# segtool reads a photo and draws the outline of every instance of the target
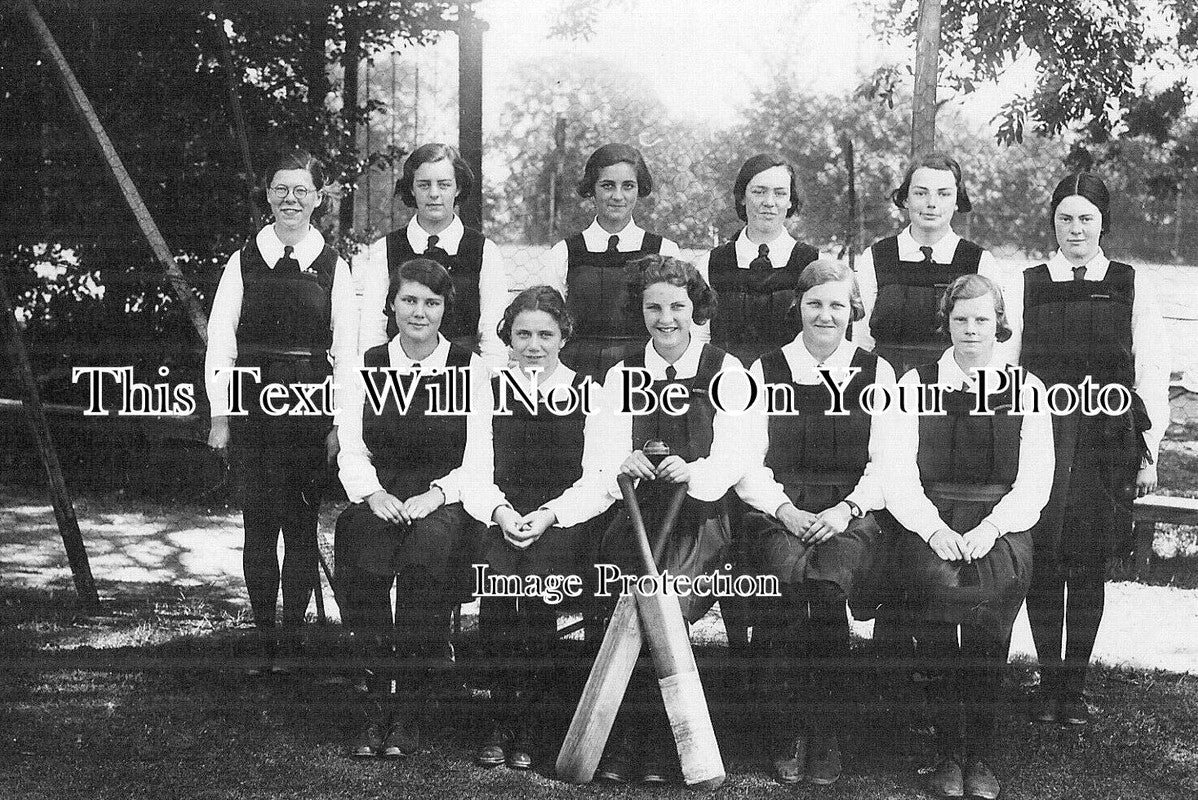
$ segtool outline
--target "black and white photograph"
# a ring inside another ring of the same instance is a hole
[[[1198,5],[1187,0],[0,0],[0,475],[0,796],[41,800],[750,797],[1188,800],[1198,793]]]

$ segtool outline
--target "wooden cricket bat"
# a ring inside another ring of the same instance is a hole
[[[726,774],[677,596],[662,594],[647,595],[634,592],[644,637],[648,643],[680,761],[684,782],[692,788],[715,789],[724,783]],[[633,531],[645,574],[658,574],[631,480],[627,475],[619,475],[618,480],[632,523]],[[679,490],[671,510],[680,505],[684,491]]]

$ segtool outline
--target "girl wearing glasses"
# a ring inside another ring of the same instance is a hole
[[[244,468],[243,518],[245,534],[243,568],[264,664],[254,667],[253,674],[272,666],[276,640],[276,596],[282,583],[284,629],[294,632],[303,620],[317,577],[317,517],[327,465],[336,458],[337,440],[333,420],[326,416],[270,415],[259,404],[259,387],[268,383],[320,383],[334,373],[341,385],[352,371],[358,336],[355,298],[348,267],[310,222],[324,200],[325,171],[318,159],[299,149],[282,153],[269,170],[265,193],[275,220],[228,260],[217,288],[209,321],[205,371],[206,390],[211,409],[210,446],[223,452],[231,441]],[[259,379],[245,379],[241,400],[246,415],[234,416],[229,367],[259,369]],[[281,569],[275,552],[280,532],[286,545]]]

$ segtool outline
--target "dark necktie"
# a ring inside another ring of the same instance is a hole
[[[761,270],[772,270],[773,266],[769,256],[769,248],[767,244],[760,244],[759,249],[758,256],[751,261],[749,265],[750,270],[754,271]]]
[[[933,262],[932,256],[933,252],[933,248],[929,246],[921,246],[919,249],[923,255],[923,259],[921,263],[929,264]]]
[[[677,372],[676,368],[672,365],[668,365],[666,368],[665,373],[667,381],[673,383],[676,378]]]
[[[429,235],[427,243],[425,253],[428,253],[438,249],[439,237],[438,235]]]
[[[274,269],[280,272],[285,272],[298,273],[300,270],[299,262],[293,257],[294,247],[286,244],[283,255],[276,263]]]
[[[1083,265],[1084,266],[1076,266],[1072,267],[1074,281],[1084,281],[1087,267]]]
[[[619,235],[611,235],[608,240],[608,244],[605,253],[617,253],[618,251]]]

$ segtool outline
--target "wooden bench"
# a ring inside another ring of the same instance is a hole
[[[1153,494],[1136,500],[1134,514],[1134,535],[1135,539],[1131,580],[1140,580],[1147,577],[1149,569],[1154,553],[1153,547],[1157,523],[1198,526],[1198,499],[1157,495]]]

